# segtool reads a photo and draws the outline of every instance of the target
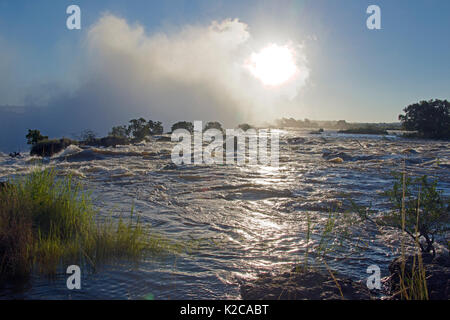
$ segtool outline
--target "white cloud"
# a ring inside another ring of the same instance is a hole
[[[253,40],[246,24],[236,19],[219,22],[214,21],[208,26],[186,26],[177,32],[168,34],[160,33],[147,35],[142,25],[130,25],[123,19],[107,14],[90,28],[86,41],[88,52],[88,70],[95,79],[97,87],[118,96],[117,101],[128,104],[127,109],[143,112],[166,121],[181,119],[215,119],[231,124],[243,120],[248,120],[262,114],[268,116],[274,106],[293,98],[304,85],[309,74],[301,46],[289,45],[295,49],[300,76],[284,86],[277,88],[264,88],[259,81],[253,78],[244,66],[246,60],[257,48],[253,48]],[[100,90],[99,94],[106,94]]]

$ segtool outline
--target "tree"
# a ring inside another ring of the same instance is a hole
[[[128,128],[124,125],[122,126],[116,126],[112,127],[111,131],[109,132],[109,136],[123,138],[127,138],[129,134],[128,132]]]
[[[190,132],[191,133],[193,133],[194,129],[194,126],[192,122],[191,122],[182,121],[178,122],[173,125],[172,124],[171,131],[173,132],[178,129],[184,129]]]
[[[80,140],[86,142],[91,142],[95,140],[97,135],[94,131],[87,129],[82,132],[80,136]]]
[[[150,130],[149,125],[145,119],[141,117],[142,118],[136,119],[134,119],[130,120],[127,132],[132,135],[135,141],[141,141],[146,137],[144,136],[150,135]]]
[[[440,139],[450,139],[450,103],[446,100],[430,100],[428,101],[421,101],[418,103],[412,104],[408,106],[403,110],[406,113],[403,115],[399,115],[399,119],[402,123],[405,130],[417,131],[420,136],[425,138]]]
[[[384,193],[388,196],[393,207],[392,211],[385,213],[381,220],[383,225],[393,227],[402,230],[402,207],[405,213],[405,232],[416,241],[416,234],[419,241],[425,240],[425,243],[418,242],[422,252],[435,252],[434,243],[436,235],[444,234],[450,230],[450,205],[449,200],[444,199],[442,193],[437,190],[437,181],[429,181],[426,176],[413,179],[398,173],[393,174],[397,179],[392,189]],[[405,187],[403,191],[403,178]]]
[[[246,123],[245,123],[238,125],[238,128],[244,131],[246,131],[253,128],[252,126]]]
[[[155,121],[149,120],[148,124],[149,126],[151,136],[152,135],[159,135],[163,133],[163,129],[162,122],[158,121]]]
[[[223,130],[222,125],[218,122],[207,122],[205,126],[204,131],[207,131],[209,129],[216,129],[223,132]]]
[[[34,145],[43,140],[47,140],[48,138],[48,136],[42,136],[39,130],[34,130],[28,129],[28,134],[26,135],[27,143],[27,144]]]

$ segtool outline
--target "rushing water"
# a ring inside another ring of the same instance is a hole
[[[24,285],[10,285],[0,290],[0,297],[7,298],[65,299],[70,298],[138,299],[143,298],[166,299],[212,299],[239,298],[239,281],[256,277],[259,273],[286,268],[303,259],[306,245],[306,213],[324,220],[330,209],[349,198],[378,211],[386,210],[386,199],[379,194],[392,185],[391,171],[401,171],[404,158],[409,173],[417,175],[427,174],[439,179],[439,187],[449,196],[450,188],[450,154],[448,142],[421,140],[407,140],[392,136],[341,135],[331,132],[313,136],[304,131],[283,131],[280,140],[280,165],[278,169],[260,166],[207,165],[172,166],[170,155],[173,146],[171,142],[153,141],[133,146],[104,149],[92,148],[84,151],[76,147],[70,147],[60,154],[44,161],[42,167],[55,167],[65,173],[78,177],[93,194],[96,205],[104,212],[129,212],[133,204],[144,222],[171,238],[183,241],[191,239],[204,239],[192,251],[159,259],[149,259],[137,265],[122,264],[104,267],[96,273],[82,273],[82,290],[74,292],[66,288],[66,274],[61,274],[51,280],[36,277]],[[371,264],[379,265],[384,276],[387,272],[387,265],[396,253],[390,243],[396,240],[378,234],[367,224],[367,233],[372,236],[368,250],[344,260],[333,258],[329,263],[332,268],[356,280],[367,278],[366,269]],[[12,158],[0,153],[0,179],[28,172],[34,168],[37,159],[32,157]],[[343,158],[343,163],[328,162],[334,155]]]

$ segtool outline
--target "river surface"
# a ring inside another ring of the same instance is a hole
[[[380,194],[392,185],[391,171],[401,171],[404,159],[408,174],[428,175],[439,179],[439,187],[447,197],[450,193],[450,151],[448,142],[423,140],[406,140],[396,136],[344,135],[329,131],[317,136],[301,130],[283,130],[280,137],[280,161],[278,169],[268,166],[200,165],[172,166],[170,158],[173,142],[154,140],[133,146],[82,150],[77,147],[70,147],[58,155],[43,161],[40,167],[52,167],[79,178],[88,190],[92,191],[95,204],[104,213],[130,212],[132,205],[145,223],[170,238],[187,243],[193,239],[203,239],[190,251],[158,258],[149,258],[137,265],[124,263],[102,267],[97,273],[83,272],[81,291],[69,291],[66,287],[66,274],[61,274],[50,280],[35,276],[25,284],[9,284],[0,290],[0,298],[51,299],[217,299],[240,298],[239,283],[265,272],[290,268],[295,262],[303,261],[306,245],[307,213],[319,222],[325,220],[331,209],[350,199],[379,212],[387,209],[387,200]],[[332,269],[355,280],[364,280],[367,276],[366,270],[369,265],[379,265],[383,276],[388,274],[387,265],[397,253],[394,243],[396,237],[377,233],[373,226],[364,224],[359,227],[369,235],[367,249],[347,259],[330,256],[329,264]],[[26,173],[35,168],[37,158],[26,156],[13,159],[0,152],[0,180]],[[343,162],[328,160],[341,157]]]

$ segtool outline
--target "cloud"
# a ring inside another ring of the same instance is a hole
[[[260,48],[253,48],[253,40],[246,24],[236,19],[230,19],[219,22],[215,21],[207,26],[186,26],[176,32],[170,33],[160,33],[147,35],[141,25],[130,25],[122,18],[107,14],[90,28],[85,42],[90,80],[90,84],[79,91],[77,95],[92,95],[93,87],[102,97],[109,96],[114,104],[103,107],[116,114],[134,113],[136,115],[144,114],[156,119],[171,121],[183,119],[218,120],[233,126],[236,122],[253,118],[263,110],[274,104],[294,98],[304,84],[308,75],[305,59],[299,46],[292,46],[297,53],[296,57],[302,75],[287,85],[280,88],[264,89],[261,83],[251,76],[244,64],[253,51]]]

